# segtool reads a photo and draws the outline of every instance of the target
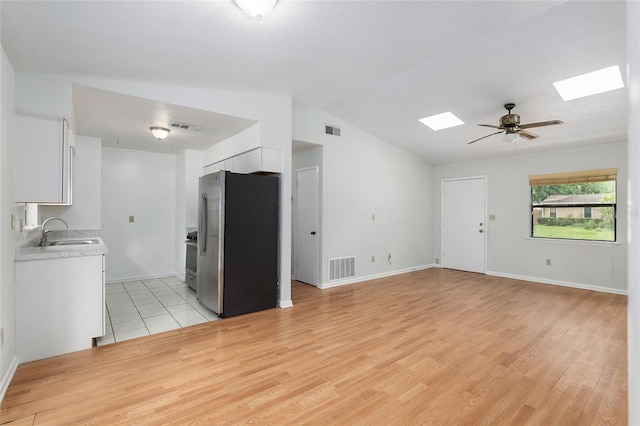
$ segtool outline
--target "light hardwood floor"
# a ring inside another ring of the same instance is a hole
[[[330,424],[407,425],[411,424],[498,425],[548,424],[552,425],[627,424],[626,297],[622,296],[539,284],[442,269],[433,269],[324,290],[294,282],[292,289],[294,308],[274,309],[217,321],[20,365],[0,409],[1,423],[30,424]]]

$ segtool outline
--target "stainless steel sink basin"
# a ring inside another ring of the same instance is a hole
[[[42,245],[45,246],[62,246],[83,245],[87,245],[98,244],[101,242],[97,239],[76,239],[74,240],[69,240],[49,241]]]

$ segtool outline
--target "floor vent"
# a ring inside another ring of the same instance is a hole
[[[340,128],[328,125],[326,125],[325,128],[325,133],[331,135],[340,136],[341,134],[341,130]]]
[[[340,258],[333,258],[329,259],[329,281],[331,281],[351,277],[355,277],[355,257],[344,257]]]

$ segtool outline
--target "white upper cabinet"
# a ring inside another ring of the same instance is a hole
[[[204,175],[220,171],[222,170],[245,174],[256,173],[282,173],[283,169],[283,158],[281,150],[268,148],[259,147],[227,159],[206,166],[202,169]]]
[[[72,205],[72,183],[73,149],[70,137],[67,121],[61,118],[42,117],[17,114],[16,178],[16,202],[25,202],[43,204]]]
[[[232,157],[232,171],[238,173],[254,173],[259,172],[278,173],[282,173],[282,152],[279,150],[267,148],[257,148],[234,157]]]

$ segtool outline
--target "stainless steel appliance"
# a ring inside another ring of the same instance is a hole
[[[277,303],[278,277],[279,177],[271,175],[248,175],[221,171],[201,177],[199,181],[199,205],[197,283],[196,291],[199,301],[220,316],[225,317],[247,313],[275,307]]]
[[[185,282],[191,289],[196,290],[197,276],[197,259],[198,255],[197,242],[197,231],[187,233],[186,246],[185,278]]]

